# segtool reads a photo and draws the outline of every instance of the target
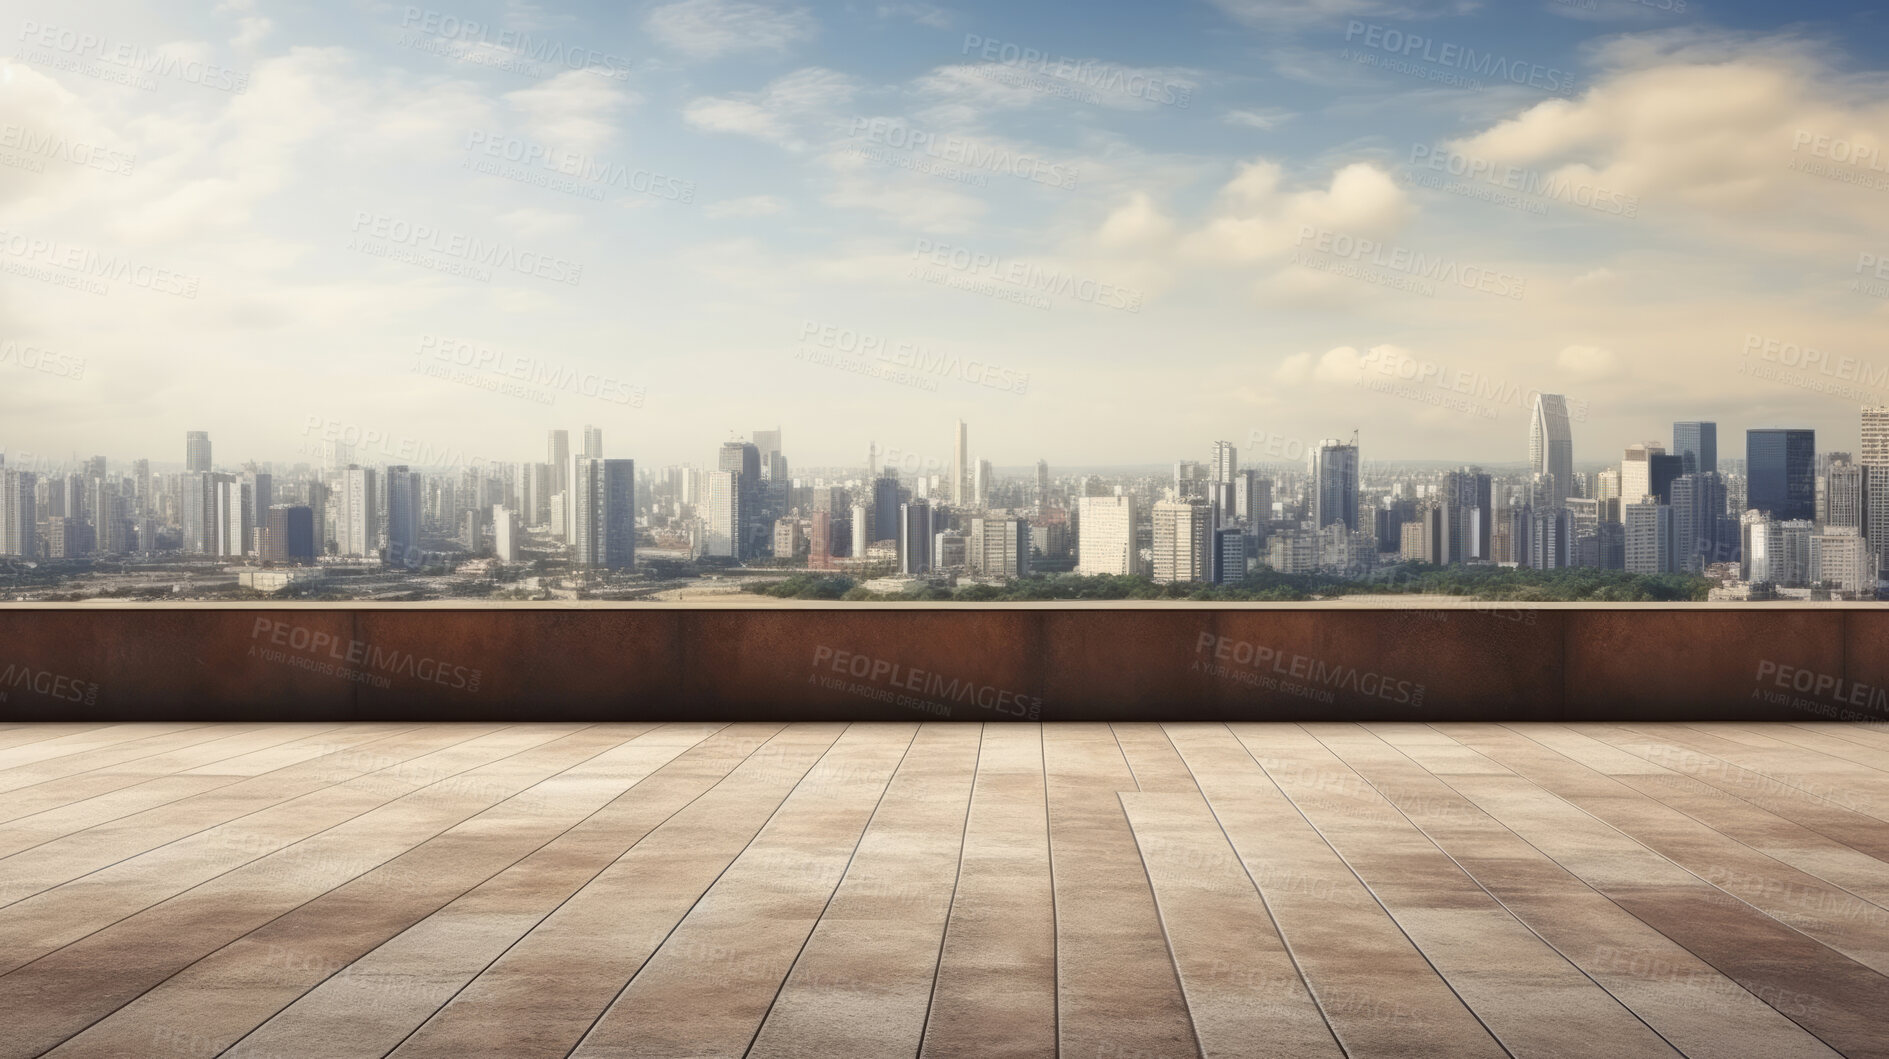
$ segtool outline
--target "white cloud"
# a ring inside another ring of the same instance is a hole
[[[832,120],[832,112],[850,101],[857,89],[852,77],[818,67],[798,70],[773,82],[759,93],[744,93],[723,97],[702,97],[690,102],[684,109],[685,121],[702,130],[748,136],[795,150],[805,149],[809,125]]]
[[[1272,381],[1277,385],[1294,386],[1313,381],[1354,386],[1362,376],[1363,357],[1355,347],[1339,346],[1316,356],[1309,352],[1301,352],[1284,358],[1272,373]],[[1397,354],[1402,352],[1397,346],[1378,346],[1372,352],[1380,354]]]
[[[1598,378],[1614,374],[1618,367],[1618,359],[1612,351],[1605,348],[1587,345],[1569,345],[1560,350],[1556,357],[1558,367],[1575,375],[1588,378]]]
[[[568,150],[596,150],[608,144],[615,136],[624,112],[641,101],[640,95],[621,87],[618,82],[584,70],[568,70],[528,88],[505,93],[503,97],[513,110],[523,114],[534,137],[550,147]]]
[[[783,9],[738,0],[683,0],[651,10],[645,24],[649,32],[669,47],[695,58],[712,58],[726,54],[759,51],[784,51],[793,44],[813,39],[818,28],[813,18],[804,8]]]
[[[1172,233],[1174,225],[1171,219],[1161,213],[1147,193],[1137,192],[1122,206],[1113,211],[1105,221],[1097,235],[1097,244],[1112,248],[1141,246],[1165,241]]]
[[[1336,171],[1326,189],[1285,190],[1281,166],[1263,159],[1246,164],[1222,192],[1220,213],[1186,239],[1186,250],[1193,256],[1221,260],[1250,261],[1284,253],[1298,243],[1304,228],[1338,231],[1354,237],[1384,235],[1402,226],[1415,211],[1406,194],[1390,174],[1368,163],[1352,163]]]
[[[1238,109],[1227,111],[1221,119],[1227,124],[1266,131],[1270,131],[1279,127],[1297,115],[1282,108],[1261,108],[1257,109]]]

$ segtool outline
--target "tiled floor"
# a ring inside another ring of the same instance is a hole
[[[1889,1056],[1889,731],[1834,725],[702,724],[590,725],[32,725],[0,728],[0,1056],[1082,1056]]]

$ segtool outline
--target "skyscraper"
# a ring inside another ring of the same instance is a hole
[[[1826,513],[1824,521],[1827,528],[1847,527],[1864,533],[1869,523],[1869,482],[1872,477],[1889,473],[1889,469],[1873,472],[1868,467],[1855,464],[1840,464],[1831,466],[1826,475],[1825,498]]]
[[[1866,470],[1866,497],[1864,535],[1878,559],[1879,569],[1889,569],[1889,407],[1864,407],[1861,412],[1861,444],[1857,460]]]
[[[899,537],[899,518],[900,490],[898,480],[890,475],[883,475],[874,480],[872,496],[873,503],[872,524],[868,541],[875,542],[891,540],[896,541]]]
[[[186,473],[206,473],[212,470],[212,450],[209,434],[204,431],[188,431],[186,437]]]
[[[1806,429],[1773,429],[1747,430],[1747,503],[1750,508],[1769,512],[1777,521],[1814,519],[1815,514],[1815,450],[1814,431]]]
[[[550,495],[554,500],[562,498],[560,508],[564,517],[553,517],[551,521],[554,536],[568,540],[571,505],[568,496],[571,485],[572,461],[567,430],[551,430],[548,435],[547,450],[547,461],[551,467]]]
[[[1311,470],[1314,480],[1313,503],[1313,525],[1316,530],[1341,521],[1350,531],[1359,529],[1359,497],[1360,471],[1358,445],[1343,443],[1336,439],[1324,439],[1312,454]]]
[[[267,561],[293,563],[314,562],[316,555],[316,547],[313,511],[308,506],[276,505],[269,509],[266,518],[267,524],[259,550],[261,558]]]
[[[601,427],[586,424],[582,429],[582,450],[579,457],[589,459],[600,459],[604,457]]]
[[[1078,498],[1078,574],[1130,575],[1136,572],[1135,502],[1132,496],[1084,497]]]
[[[1723,477],[1714,472],[1698,472],[1679,476],[1671,485],[1672,533],[1675,569],[1699,573],[1706,565],[1731,560],[1736,554],[1735,524],[1726,517],[1726,492]]]
[[[634,567],[635,543],[635,481],[633,460],[588,458],[577,461],[575,469],[574,563],[583,567],[610,569],[628,569]]]
[[[705,471],[704,528],[703,554],[712,557],[738,558],[742,528],[741,484],[739,471],[731,470]]]
[[[1717,472],[1716,423],[1707,421],[1674,422],[1672,452],[1683,459],[1683,474]]]
[[[252,485],[227,474],[216,474],[209,476],[213,481],[214,516],[211,528],[214,538],[212,546],[207,549],[211,554],[227,557],[240,557],[248,554],[251,547],[254,522]]]
[[[954,435],[952,481],[949,495],[953,506],[964,507],[973,484],[970,480],[971,470],[969,461],[967,424],[961,419],[956,421]]]
[[[968,544],[967,564],[973,572],[987,576],[1014,578],[1025,577],[1029,575],[1031,550],[1031,529],[1027,520],[1012,518],[973,518],[971,522]]]
[[[915,499],[900,507],[899,540],[900,572],[909,575],[922,574],[932,569],[933,524],[928,500]]]
[[[1213,483],[1232,483],[1238,470],[1237,450],[1231,442],[1217,441],[1214,445],[1211,468]]]
[[[1627,503],[1623,508],[1625,527],[1625,569],[1631,573],[1658,574],[1675,572],[1675,564],[1672,545],[1671,506],[1650,501]]]
[[[0,471],[0,555],[27,557],[36,557],[38,553],[36,495],[37,476],[32,472],[13,470]]]
[[[752,443],[757,451],[757,468],[762,479],[770,481],[784,480],[787,476],[787,466],[782,447],[782,432],[778,427],[772,430],[759,430],[752,432]]]
[[[1213,530],[1209,577],[1215,584],[1234,584],[1244,579],[1249,569],[1246,532],[1239,526]]]
[[[1625,451],[1620,470],[1620,497],[1623,506],[1639,502],[1646,495],[1653,492],[1651,463],[1651,456],[1665,454],[1664,446],[1657,442],[1649,442],[1629,446]]]
[[[1035,504],[1039,515],[1045,511],[1048,505],[1050,481],[1049,472],[1049,466],[1046,460],[1039,459],[1036,468],[1036,481]]]
[[[1209,580],[1211,514],[1207,503],[1196,500],[1157,501],[1152,512],[1152,579],[1158,582],[1196,582]]]
[[[1460,546],[1453,541],[1449,550],[1451,561],[1488,560],[1492,558],[1493,507],[1492,500],[1493,491],[1492,478],[1477,467],[1465,467],[1447,475],[1444,482],[1444,501],[1458,513],[1459,519],[1454,525],[1458,526],[1461,537]]]
[[[1558,508],[1570,493],[1573,480],[1573,465],[1571,429],[1565,397],[1561,395],[1537,393],[1530,422],[1529,449],[1529,466],[1532,474],[1551,476],[1550,496],[1539,498]]]
[[[387,564],[415,569],[424,564],[424,555],[421,545],[422,506],[424,498],[423,475],[403,465],[386,468]]]
[[[378,475],[374,469],[351,465],[342,472],[336,511],[336,535],[338,554],[350,557],[376,557],[379,549],[379,488]]]

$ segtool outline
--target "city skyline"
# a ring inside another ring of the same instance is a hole
[[[165,14],[114,1],[77,14],[21,9],[0,103],[0,416],[13,448],[135,456],[145,439],[209,426],[228,448],[272,461],[281,423],[334,419],[466,451],[538,430],[544,417],[600,422],[651,465],[697,460],[701,424],[780,423],[808,465],[852,465],[858,436],[913,451],[941,445],[926,423],[979,422],[986,452],[1093,465],[1136,462],[1182,435],[1321,438],[1364,427],[1380,447],[1423,459],[1470,461],[1526,432],[1534,391],[1566,394],[1579,408],[1577,455],[1630,445],[1654,408],[1843,438],[1858,406],[1889,400],[1889,225],[1883,20],[1849,2],[1798,13],[1745,2],[1661,7],[1622,0],[1513,6],[1221,0],[1166,9],[1097,4],[1082,18],[994,4],[891,4],[854,14],[735,0],[577,6],[558,16],[522,6],[303,8],[249,1]]]

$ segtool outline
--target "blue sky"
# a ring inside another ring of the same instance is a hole
[[[1854,448],[1858,404],[1889,402],[1889,139],[1885,18],[1864,6],[1615,0],[1495,4],[1314,0],[1128,4],[806,4],[697,0],[622,5],[427,3],[48,4],[7,0],[0,17],[14,38],[0,64],[0,404],[0,448],[56,461],[73,454],[179,459],[185,429],[211,429],[221,456],[295,461],[323,437],[372,438],[392,462],[429,454],[541,460],[545,429],[603,425],[609,451],[655,464],[706,460],[730,433],[780,425],[796,465],[858,464],[872,441],[922,466],[948,458],[951,421],[968,420],[974,450],[1002,466],[1200,459],[1216,438],[1277,455],[1358,428],[1369,457],[1515,461],[1525,452],[1528,395],[1538,389],[1574,399],[1577,462],[1612,461],[1627,442],[1665,437],[1673,419],[1716,418],[1728,438],[1751,426],[1815,426],[1823,448]]]

